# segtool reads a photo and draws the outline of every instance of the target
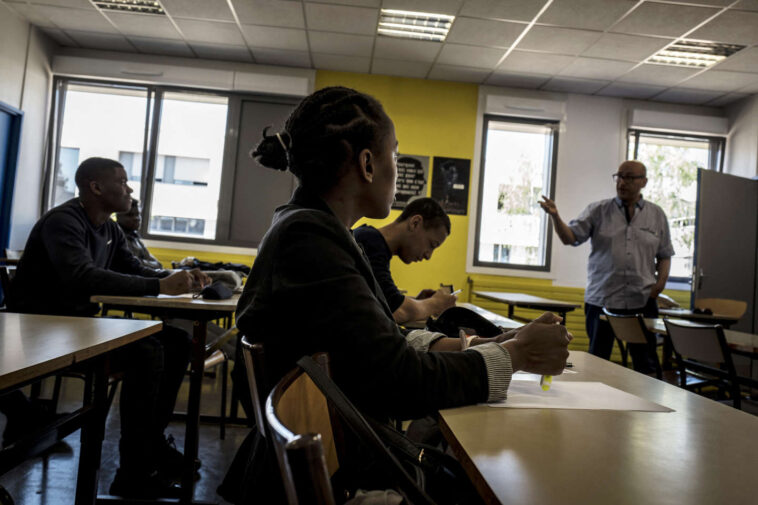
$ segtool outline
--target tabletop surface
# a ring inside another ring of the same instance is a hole
[[[456,305],[460,307],[464,307],[477,313],[489,321],[498,326],[508,329],[520,328],[525,324],[506,317],[505,317],[471,303],[463,302],[458,302]]]
[[[485,485],[485,497],[492,503],[531,505],[670,504],[711,505],[715,503],[751,504],[756,502],[755,467],[758,456],[758,418],[585,353],[572,350],[570,360],[576,373],[553,377],[555,381],[598,381],[670,408],[675,412],[596,411],[493,408],[483,405],[440,411],[442,432],[453,433],[457,443],[452,443],[460,459],[461,449],[466,453],[463,462],[480,486]]]
[[[554,300],[535,296],[521,293],[500,292],[492,291],[472,291],[475,295],[492,300],[514,305],[527,304],[541,305],[545,307],[566,308],[572,309],[581,307],[581,305],[574,303]]]
[[[185,294],[173,296],[166,295],[150,296],[129,296],[107,295],[98,295],[92,296],[90,300],[95,303],[102,303],[116,305],[138,307],[150,307],[176,309],[184,309],[214,311],[235,312],[240,295],[235,294],[231,298],[224,300],[207,300],[200,298],[193,298],[193,294]]]
[[[758,335],[734,330],[724,329],[724,334],[728,344],[733,347],[750,352],[758,352]],[[663,334],[668,333],[662,318],[645,318],[645,323],[649,330]],[[678,324],[683,325],[700,326],[698,323],[684,320],[669,319]]]
[[[707,321],[717,320],[718,321],[725,321],[736,322],[741,318],[719,314],[702,314],[694,313],[692,310],[683,308],[673,308],[669,309],[659,308],[659,313],[663,315],[680,318]]]
[[[160,331],[162,323],[158,321],[100,318],[55,316],[9,313],[1,312],[0,317],[0,389],[4,389],[37,377],[43,376],[87,359],[104,353]]]

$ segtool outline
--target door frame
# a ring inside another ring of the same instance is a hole
[[[6,166],[0,190],[0,225],[0,255],[5,257],[5,249],[9,243],[14,190],[20,150],[23,117],[24,113],[20,110],[5,103],[0,101],[0,112],[8,114],[11,118],[11,124],[10,133],[7,140],[9,146],[7,155]]]

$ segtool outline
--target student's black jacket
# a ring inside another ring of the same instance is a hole
[[[277,380],[294,367],[300,356],[323,352],[329,352],[332,375],[339,386],[358,407],[378,418],[410,419],[428,415],[439,409],[488,401],[488,382],[484,359],[478,352],[419,352],[409,347],[394,320],[365,256],[348,229],[335,216],[324,201],[300,187],[290,202],[276,209],[272,225],[260,245],[252,270],[237,308],[237,327],[253,341],[264,343],[268,380]]]
[[[101,226],[94,227],[77,197],[45,213],[32,229],[12,283],[8,299],[9,311],[43,314],[89,316],[97,312],[99,306],[88,301],[92,295],[157,295],[159,291],[159,278],[167,276],[169,272],[144,267],[128,249],[123,232],[115,222],[109,219]]]

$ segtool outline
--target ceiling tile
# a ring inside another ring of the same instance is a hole
[[[556,54],[513,50],[498,68],[498,72],[503,71],[511,74],[516,73],[549,74],[553,75],[558,73],[573,61],[576,57]]]
[[[501,57],[505,54],[505,50],[501,49],[488,48],[450,44],[444,44],[437,60],[440,64],[447,65],[482,68],[494,68],[497,64]]]
[[[636,64],[631,62],[579,57],[559,73],[566,76],[586,78],[590,79],[613,80],[630,70]]]
[[[82,47],[101,50],[109,50],[134,52],[134,48],[129,43],[126,38],[121,35],[107,34],[79,31],[68,30],[65,32]]]
[[[747,10],[758,11],[758,0],[742,0],[733,8],[738,9]]]
[[[169,39],[181,39],[181,36],[166,16],[152,16],[137,14],[110,12],[106,15],[117,27],[124,35],[133,35],[145,37]]]
[[[523,21],[531,21],[544,5],[545,0],[467,0],[460,11],[460,15],[480,18]]]
[[[422,12],[452,15],[457,15],[463,0],[383,0],[382,4],[382,8],[387,9],[395,9],[418,12]]]
[[[339,6],[323,4],[310,4],[305,4],[307,28],[312,30],[331,31],[343,33],[349,33],[371,35],[375,33],[377,27],[379,10],[370,8]]]
[[[309,53],[300,51],[290,51],[274,49],[258,48],[252,48],[253,54],[257,63],[271,65],[295,67],[310,68],[311,64]]]
[[[89,10],[98,10],[89,0],[31,0],[32,4],[48,5],[67,8],[73,8]],[[27,2],[20,0],[13,0],[19,3],[27,3]]]
[[[735,0],[665,0],[671,3],[675,3],[696,4],[707,5],[721,7],[731,4]]]
[[[264,48],[279,49],[299,51],[308,51],[308,45],[305,30],[289,28],[259,26],[241,25],[243,36],[249,46]]]
[[[371,57],[374,42],[374,36],[339,34],[328,32],[309,31],[310,51],[322,53],[343,55]]]
[[[50,20],[38,10],[36,6],[23,3],[14,3],[6,2],[6,5],[29,22],[36,26],[43,28],[54,28],[55,26]]]
[[[328,3],[344,5],[356,6],[367,7],[380,7],[382,0],[328,0]],[[303,0],[306,2],[315,2],[324,3],[324,0]]]
[[[204,19],[205,20],[213,20],[234,21],[232,13],[226,0],[160,0],[167,13],[173,17]]]
[[[209,59],[248,62],[253,61],[247,47],[230,45],[202,43],[191,42],[191,46],[200,58]]]
[[[603,88],[595,94],[603,96],[621,97],[639,99],[647,99],[657,94],[666,89],[665,87],[659,86],[650,86],[642,84],[635,84],[616,82],[614,82],[604,88]]]
[[[718,9],[683,5],[654,3],[645,2],[617,25],[612,28],[613,32],[627,33],[643,35],[655,35],[677,37],[692,29],[709,17],[717,13]]]
[[[555,0],[537,21],[541,24],[548,24],[576,28],[595,30],[605,30],[618,20],[636,4],[636,0]]]
[[[679,84],[680,88],[692,88],[702,90],[730,92],[731,91],[737,91],[747,86],[758,84],[758,74],[722,71],[718,70],[709,70]]]
[[[736,11],[731,10],[722,14],[698,30],[688,37],[702,40],[706,40],[745,45],[758,44],[758,12]]]
[[[40,14],[49,19],[58,27],[65,30],[73,30],[103,33],[117,34],[117,32],[104,16],[96,9],[76,9],[46,6],[35,6]]]
[[[129,39],[137,48],[140,51],[147,54],[152,54],[172,56],[191,57],[195,57],[187,44],[182,41],[164,39],[141,37],[129,37]]]
[[[521,41],[517,47],[520,49],[527,49],[544,51],[563,54],[580,54],[598,39],[601,33],[597,32],[552,27],[534,26]]]
[[[59,29],[53,28],[42,28],[43,32],[57,43],[62,46],[73,47],[77,46],[76,42],[72,39],[63,31]]]
[[[491,71],[484,69],[479,69],[453,66],[436,64],[430,72],[427,78],[437,80],[463,82],[482,83],[489,75]]]
[[[591,94],[599,90],[608,84],[608,81],[562,77],[554,77],[539,89],[551,91],[562,92],[587,94]]]
[[[176,19],[175,21],[188,41],[237,46],[244,46],[244,41],[236,24],[232,23],[215,22],[184,19]]]
[[[728,93],[706,103],[705,105],[721,107],[750,96],[749,94],[741,93]]]
[[[670,88],[652,98],[656,101],[700,105],[713,100],[723,95],[723,92],[717,92],[678,88]]]
[[[372,71],[373,74],[378,74],[394,76],[416,78],[425,78],[431,66],[431,63],[424,63],[376,58],[373,60]]]
[[[750,85],[745,87],[740,90],[739,91],[743,93],[749,93],[753,94],[758,93],[758,85]]]
[[[700,71],[699,70],[680,67],[650,64],[643,64],[619,78],[620,81],[644,84],[666,86],[672,86]]]
[[[758,47],[754,47],[752,48],[745,48],[720,63],[715,67],[719,70],[728,70],[752,72],[758,72]]]
[[[432,62],[440,52],[442,45],[441,43],[425,41],[410,40],[391,37],[377,36],[374,52],[375,57],[384,59],[423,62]]]
[[[621,34],[610,33],[606,33],[594,44],[582,54],[584,56],[606,58],[639,62],[644,60],[674,40],[668,39]]]
[[[369,73],[370,59],[365,57],[322,54],[323,53],[312,53],[313,60],[315,68],[320,69],[350,72]]]
[[[241,24],[276,26],[300,28],[305,28],[302,3],[298,1],[273,0],[231,0]]]
[[[500,47],[510,47],[516,39],[524,30],[528,26],[525,24],[491,20],[485,20],[466,18],[457,18],[454,22],[446,40],[448,42],[481,46]]]
[[[485,82],[487,85],[522,88],[536,89],[547,82],[551,77],[550,75],[530,74],[514,74],[497,72],[499,73],[493,73]]]

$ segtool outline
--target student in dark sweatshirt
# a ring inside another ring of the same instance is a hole
[[[32,229],[10,289],[8,309],[15,312],[76,316],[94,316],[99,307],[90,301],[91,295],[149,295],[185,293],[209,283],[207,276],[198,270],[173,272],[145,267],[129,250],[122,230],[110,216],[115,212],[124,212],[131,207],[131,190],[124,167],[116,161],[103,158],[89,158],[80,165],[75,176],[79,196],[47,212]],[[111,494],[134,497],[171,496],[175,491],[174,483],[179,479],[182,455],[168,442],[164,435],[189,358],[191,337],[182,330],[164,325],[164,329],[154,336],[143,339],[115,353],[114,360],[123,367],[125,374],[120,400],[121,426],[120,467],[110,489]],[[23,422],[24,412],[4,412],[13,399],[0,400],[0,409],[9,416],[8,428]]]

